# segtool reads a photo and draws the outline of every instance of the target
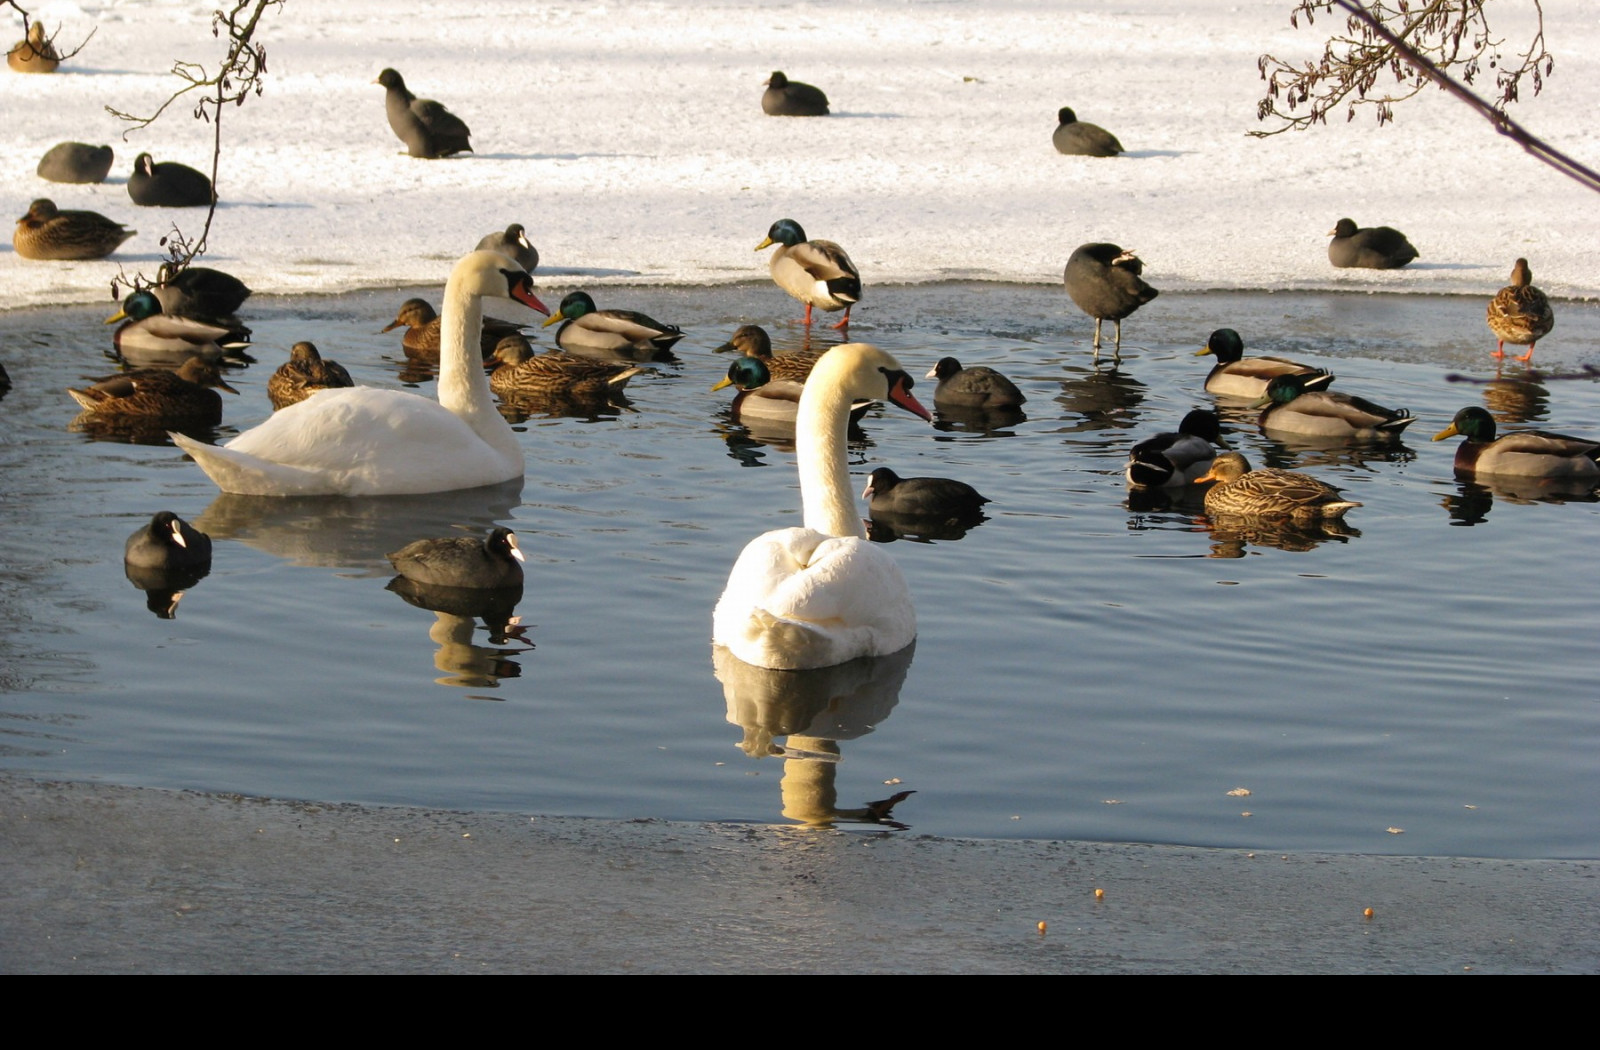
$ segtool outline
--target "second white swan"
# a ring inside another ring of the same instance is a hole
[[[283,410],[219,448],[175,433],[171,436],[225,493],[276,496],[336,495],[375,496],[442,492],[501,483],[523,476],[525,459],[515,434],[495,408],[477,350],[484,297],[515,300],[548,314],[532,291],[532,278],[498,253],[478,250],[456,263],[445,289],[438,401],[408,392],[365,387],[324,390]]]
[[[928,420],[929,412],[910,394],[911,379],[892,356],[869,344],[838,345],[821,358],[805,385],[796,425],[796,444],[805,526],[768,532],[749,542],[737,561],[713,615],[713,640],[747,663],[764,668],[792,670],[831,666],[860,657],[890,655],[914,641],[917,619],[904,578],[893,556],[869,541],[852,498],[847,459],[847,428],[851,402],[857,398],[886,399]]]

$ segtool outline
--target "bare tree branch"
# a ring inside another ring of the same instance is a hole
[[[171,275],[180,272],[205,251],[217,204],[222,136],[222,114],[227,105],[241,106],[249,96],[262,94],[267,66],[266,47],[253,39],[263,17],[270,8],[281,7],[285,0],[233,0],[230,8],[213,11],[212,36],[228,38],[228,51],[214,74],[208,75],[204,65],[175,59],[171,73],[184,83],[149,116],[138,116],[106,106],[108,112],[131,125],[123,134],[123,139],[155,122],[173,104],[192,92],[199,92],[192,115],[213,125],[213,152],[211,170],[213,198],[199,236],[190,238],[174,225],[172,233],[161,239],[172,261],[162,268]],[[120,276],[113,281],[113,296],[119,283],[138,285],[143,278],[126,279]]]
[[[1483,0],[1432,0],[1397,32],[1381,19],[1397,17],[1380,2],[1365,8],[1358,0],[1302,0],[1296,12],[1312,17],[1314,8],[1340,7],[1350,15],[1346,27],[1363,35],[1363,43],[1340,37],[1329,42],[1320,67],[1297,72],[1271,56],[1261,56],[1262,79],[1269,79],[1269,95],[1258,107],[1258,120],[1276,115],[1288,122],[1274,131],[1250,132],[1258,138],[1324,121],[1326,111],[1356,91],[1359,98],[1350,103],[1349,119],[1353,119],[1357,104],[1379,105],[1379,124],[1392,118],[1392,103],[1410,97],[1428,80],[1462,101],[1532,156],[1590,189],[1600,193],[1600,174],[1530,133],[1502,111],[1505,105],[1517,99],[1521,77],[1528,75],[1537,94],[1553,68],[1553,58],[1545,48],[1540,0],[1531,0],[1538,17],[1538,30],[1515,66],[1505,66],[1498,50],[1501,41],[1491,41],[1482,14]],[[1490,68],[1495,68],[1499,97],[1491,105],[1445,71],[1459,65],[1468,84],[1479,72],[1486,53]],[[1371,99],[1364,97],[1384,67],[1409,86],[1402,95]],[[1299,102],[1311,102],[1309,113],[1290,119],[1274,107],[1280,85],[1276,78],[1284,69],[1293,74],[1282,83],[1291,89],[1286,101],[1291,110]],[[1332,58],[1336,46],[1343,43],[1364,48],[1358,60]],[[1463,38],[1480,26],[1481,33],[1470,40],[1471,53],[1463,57]],[[1448,49],[1441,45],[1443,26],[1449,29]],[[1453,12],[1458,19],[1444,24],[1436,20]],[[1406,0],[1399,0],[1402,15],[1409,9]],[[1272,63],[1278,67],[1269,77],[1268,68]]]

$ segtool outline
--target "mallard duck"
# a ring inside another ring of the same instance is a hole
[[[583,400],[603,399],[621,392],[631,378],[645,371],[642,367],[626,363],[602,361],[558,352],[536,355],[524,337],[512,336],[502,340],[492,358],[499,363],[489,378],[491,390],[502,398],[535,397],[562,397]]]
[[[844,250],[835,242],[823,240],[807,240],[804,230],[793,219],[782,219],[771,225],[766,238],[755,248],[758,252],[774,244],[779,245],[770,260],[769,271],[774,283],[806,306],[804,324],[810,325],[813,305],[830,312],[844,309],[844,317],[834,328],[847,329],[852,307],[861,299],[862,289],[859,271]]]
[[[234,331],[243,330],[235,314],[253,291],[237,278],[225,272],[207,267],[190,266],[174,274],[171,264],[163,264],[158,273],[158,283],[150,289],[160,302],[164,313],[170,316],[188,318],[218,325]]]
[[[37,199],[31,203],[27,213],[18,220],[13,237],[14,250],[22,257],[37,260],[92,260],[106,257],[137,232],[98,213],[90,211],[60,210],[50,199]]]
[[[964,408],[978,408],[993,409],[1018,407],[1027,400],[1014,383],[994,369],[984,366],[963,367],[954,357],[943,357],[925,376],[938,382],[932,398],[936,405]]]
[[[519,223],[512,223],[503,231],[492,232],[480,239],[476,249],[496,251],[510,258],[530,274],[536,270],[539,262],[539,253],[528,238],[523,225]]]
[[[576,291],[564,297],[555,313],[544,322],[545,327],[564,321],[556,334],[556,343],[564,350],[573,352],[598,351],[639,360],[671,359],[670,348],[684,335],[677,326],[663,323],[639,312],[624,310],[598,310],[592,298],[586,292]]]
[[[804,117],[829,115],[829,104],[825,93],[812,85],[790,81],[781,71],[774,71],[766,82],[761,104],[765,115]]]
[[[177,370],[143,369],[101,378],[88,388],[68,390],[69,395],[93,418],[99,421],[126,421],[172,429],[219,426],[223,408],[217,389],[237,394],[237,390],[224,381],[215,362],[192,356]]]
[[[1480,407],[1469,405],[1456,413],[1451,424],[1433,437],[1434,442],[1461,434],[1465,439],[1458,447],[1454,461],[1455,472],[1462,474],[1485,474],[1533,478],[1565,479],[1574,478],[1600,480],[1600,442],[1535,430],[1514,431],[1496,439],[1496,425],[1491,413]]]
[[[1058,125],[1053,134],[1053,145],[1060,154],[1096,157],[1116,157],[1125,150],[1116,137],[1103,128],[1096,125],[1079,121],[1071,108],[1063,107],[1058,112]]]
[[[793,424],[797,419],[801,397],[804,391],[804,379],[777,379],[771,374],[766,358],[739,357],[729,365],[726,376],[711,388],[715,392],[731,385],[739,390],[730,407],[731,419],[742,424],[763,423]],[[872,401],[859,401],[851,404],[850,421],[857,421],[871,405]]]
[[[73,184],[102,183],[109,173],[114,157],[113,150],[109,145],[95,146],[79,142],[62,142],[51,148],[39,161],[36,172],[39,177],[50,181]]]
[[[1121,320],[1158,296],[1159,292],[1142,280],[1142,263],[1133,252],[1109,243],[1084,244],[1073,251],[1064,269],[1064,286],[1079,309],[1096,320],[1093,347],[1097,357],[1101,344],[1101,327],[1103,320],[1113,320],[1115,324],[1115,356],[1120,362]]]
[[[293,344],[289,359],[274,372],[267,384],[268,395],[275,411],[300,402],[319,390],[354,387],[354,382],[346,369],[337,362],[323,359],[315,345],[307,340]]]
[[[910,393],[908,376],[893,357],[866,343],[837,345],[820,361],[806,385],[796,429],[797,459],[805,526],[768,532],[752,540],[739,556],[713,615],[713,641],[746,663],[759,667],[790,670],[832,666],[863,656],[884,656],[901,650],[916,638],[916,616],[905,581],[892,555],[868,541],[850,489],[846,452],[849,406],[853,399],[886,399],[927,420],[931,416]]]
[[[1342,218],[1328,234],[1333,238],[1328,247],[1328,257],[1331,264],[1338,268],[1396,269],[1404,267],[1420,255],[1402,232],[1390,227],[1358,228],[1352,219]]]
[[[1301,523],[1340,518],[1349,510],[1363,504],[1340,498],[1339,490],[1305,474],[1277,469],[1252,471],[1246,457],[1236,452],[1224,452],[1215,457],[1210,471],[1195,480],[1196,484],[1207,481],[1218,482],[1205,493],[1205,508],[1208,515],[1233,515],[1270,519],[1286,519]]]
[[[1214,411],[1197,409],[1189,412],[1180,423],[1178,431],[1162,433],[1139,442],[1131,448],[1125,474],[1129,484],[1141,488],[1156,488],[1189,484],[1210,469],[1215,454],[1214,447],[1229,448],[1221,434],[1219,414]]]
[[[210,570],[212,559],[212,541],[207,534],[196,529],[170,510],[155,514],[150,523],[141,527],[128,537],[125,546],[125,563],[128,568],[170,574],[204,574]]]
[[[141,153],[136,158],[133,171],[127,182],[127,192],[136,205],[148,207],[207,207],[213,202],[214,192],[210,178],[194,168],[175,162],[155,163],[150,153]]]
[[[1362,398],[1342,393],[1307,389],[1307,377],[1297,374],[1275,376],[1268,384],[1266,393],[1253,407],[1265,407],[1259,418],[1259,424],[1263,429],[1310,436],[1370,440],[1395,438],[1416,419],[1406,410],[1391,410]]]
[[[402,338],[402,345],[406,356],[411,359],[435,364],[440,361],[442,341],[442,321],[431,305],[423,299],[413,298],[403,302],[395,320],[380,330],[385,333],[403,325],[407,329]],[[479,338],[481,355],[485,361],[489,360],[502,339],[508,336],[520,334],[525,325],[485,317],[483,320]],[[550,312],[536,298],[532,298],[533,308],[546,315]]]
[[[219,448],[174,435],[174,439],[224,492],[266,496],[374,496],[437,493],[513,482],[520,488],[524,475],[524,454],[517,435],[495,409],[477,347],[484,298],[535,304],[531,275],[507,267],[507,260],[495,252],[473,252],[455,264],[444,291],[443,342],[436,400],[405,391],[360,387],[325,391],[274,415]]]
[[[156,293],[150,289],[139,289],[127,296],[119,310],[105,320],[106,325],[124,321],[113,335],[113,343],[119,354],[128,359],[176,358],[199,356],[215,361],[223,356],[223,342],[233,334],[233,329],[166,314]]]
[[[28,27],[26,38],[14,45],[7,55],[8,66],[15,72],[45,74],[56,72],[60,62],[59,54],[46,34],[42,23],[32,22]]]
[[[729,341],[715,348],[717,353],[733,351],[748,357],[761,359],[766,365],[772,381],[792,380],[803,383],[824,351],[820,352],[806,350],[777,355],[773,354],[769,335],[760,325],[748,324],[742,326],[735,331]]]
[[[469,127],[437,101],[417,98],[408,90],[401,75],[391,68],[385,68],[374,82],[386,88],[386,114],[391,129],[406,146],[410,156],[430,159],[448,156],[461,152],[472,152]]]
[[[892,515],[906,517],[932,517],[946,519],[969,519],[981,515],[983,505],[991,501],[971,486],[953,479],[929,477],[901,478],[891,468],[881,467],[873,470],[861,497],[869,501],[870,512],[874,515]]]
[[[1536,342],[1551,331],[1554,323],[1553,312],[1546,295],[1532,284],[1531,268],[1525,258],[1517,258],[1511,274],[1511,283],[1499,291],[1489,304],[1487,311],[1487,323],[1498,341],[1493,357],[1504,358],[1504,344],[1526,345],[1529,351],[1516,359],[1522,361],[1531,360]]]
[[[524,581],[523,563],[525,559],[514,532],[506,527],[497,527],[483,540],[466,537],[451,537],[417,540],[386,556],[396,571],[414,582],[433,586],[480,589],[520,588]]]
[[[1217,362],[1206,378],[1205,390],[1216,395],[1258,399],[1265,395],[1268,383],[1278,375],[1295,374],[1305,376],[1305,390],[1325,389],[1336,377],[1328,371],[1282,358],[1267,356],[1244,358],[1242,339],[1234,329],[1224,328],[1213,331],[1205,346],[1195,352],[1195,356],[1215,355]]]

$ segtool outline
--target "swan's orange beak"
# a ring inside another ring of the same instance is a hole
[[[893,376],[888,394],[888,400],[927,421],[932,421],[932,416],[918,401],[910,392],[910,379],[903,371]]]

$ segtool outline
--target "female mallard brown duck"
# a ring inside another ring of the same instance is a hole
[[[106,257],[137,232],[98,213],[90,211],[60,210],[50,199],[37,199],[31,203],[27,213],[18,220],[13,238],[14,249],[21,257],[37,260],[92,260]]]
[[[113,342],[119,354],[127,360],[159,361],[172,360],[175,364],[188,357],[199,356],[215,361],[223,356],[222,342],[233,334],[231,329],[165,313],[158,295],[150,289],[140,289],[130,294],[117,312],[108,318],[105,324],[124,322],[113,335]]]
[[[315,345],[308,341],[300,341],[291,348],[289,360],[279,367],[268,381],[267,390],[269,398],[275,411],[300,402],[319,390],[354,387],[354,382],[346,369],[337,362],[323,359]]]
[[[624,310],[598,310],[592,298],[586,292],[576,291],[564,297],[557,311],[544,322],[544,327],[565,321],[555,334],[558,346],[570,352],[596,351],[634,360],[672,360],[670,348],[684,336],[678,326],[663,323],[639,312]]]
[[[513,530],[498,526],[484,539],[453,537],[418,540],[387,556],[394,568],[407,579],[431,586],[480,589],[520,588],[523,584],[523,556]]]
[[[1504,358],[1504,344],[1526,345],[1529,352],[1516,358],[1521,361],[1531,361],[1536,342],[1551,331],[1554,323],[1553,312],[1546,295],[1532,284],[1531,268],[1525,258],[1517,258],[1511,274],[1511,283],[1498,292],[1487,308],[1487,323],[1498,341],[1493,357]]]
[[[69,393],[92,419],[103,422],[124,421],[147,426],[174,429],[217,426],[221,423],[222,407],[216,388],[237,394],[236,390],[224,381],[215,363],[194,356],[177,370],[145,369],[106,377],[83,389],[68,389]]]
[[[383,328],[385,333],[403,325],[407,329],[402,338],[403,348],[407,358],[433,364],[439,363],[441,343],[441,321],[437,313],[427,301],[414,297],[403,302],[395,320]],[[500,341],[508,336],[521,333],[525,325],[484,317],[480,337],[480,351],[485,362],[490,359]],[[537,309],[548,314],[541,303]]]
[[[1268,383],[1278,375],[1296,374],[1305,376],[1304,390],[1320,390],[1331,384],[1336,377],[1325,370],[1282,358],[1267,356],[1244,358],[1244,347],[1239,333],[1229,327],[1213,331],[1205,347],[1195,352],[1195,356],[1215,355],[1217,362],[1205,380],[1205,390],[1217,395],[1258,399],[1265,395]]]
[[[1468,406],[1456,413],[1451,424],[1434,436],[1435,442],[1459,435],[1465,438],[1458,448],[1454,460],[1454,470],[1460,474],[1481,474],[1550,479],[1600,479],[1600,442],[1535,430],[1516,431],[1497,438],[1495,421],[1488,411],[1478,406]]]
[[[55,72],[59,65],[60,57],[44,30],[42,23],[33,22],[29,25],[26,38],[14,45],[7,55],[8,66],[15,72],[47,74]]]
[[[560,352],[535,355],[525,338],[518,335],[505,338],[497,348],[492,359],[500,363],[489,376],[491,390],[503,399],[569,397],[578,400],[603,400],[621,392],[631,378],[646,370],[636,365],[579,357]]]
[[[729,341],[716,348],[716,352],[736,351],[744,356],[763,360],[772,381],[790,380],[803,383],[825,350],[821,352],[809,351],[792,352],[781,355],[774,355],[768,333],[760,325],[748,324],[742,326],[735,331]]]
[[[1340,518],[1349,510],[1363,504],[1341,499],[1337,489],[1305,474],[1276,469],[1251,470],[1245,456],[1235,452],[1224,452],[1215,457],[1210,471],[1194,482],[1217,481],[1205,494],[1205,508],[1208,515],[1230,515],[1291,521],[1302,524]]]
[[[791,296],[805,304],[804,324],[810,326],[813,305],[829,312],[844,310],[844,317],[834,328],[847,329],[852,307],[861,299],[862,289],[859,271],[844,250],[835,242],[823,240],[808,240],[803,229],[793,219],[781,219],[770,227],[766,238],[756,246],[757,252],[775,244],[779,246],[770,260],[769,271],[774,282]]]
[[[994,369],[983,366],[964,367],[954,357],[943,357],[925,376],[939,381],[932,397],[936,405],[946,407],[995,409],[1016,407],[1025,403],[1026,398],[1012,381]]]
[[[1196,409],[1185,415],[1176,432],[1165,432],[1140,441],[1131,448],[1125,474],[1128,483],[1138,488],[1156,488],[1187,485],[1210,469],[1215,455],[1214,445],[1226,449],[1227,445],[1221,434],[1219,414],[1211,410]]]
[[[1266,393],[1254,407],[1266,406],[1258,421],[1263,429],[1315,437],[1375,440],[1395,438],[1416,418],[1406,410],[1391,410],[1364,399],[1346,394],[1309,389],[1310,378],[1296,373],[1276,376],[1268,384]]]

